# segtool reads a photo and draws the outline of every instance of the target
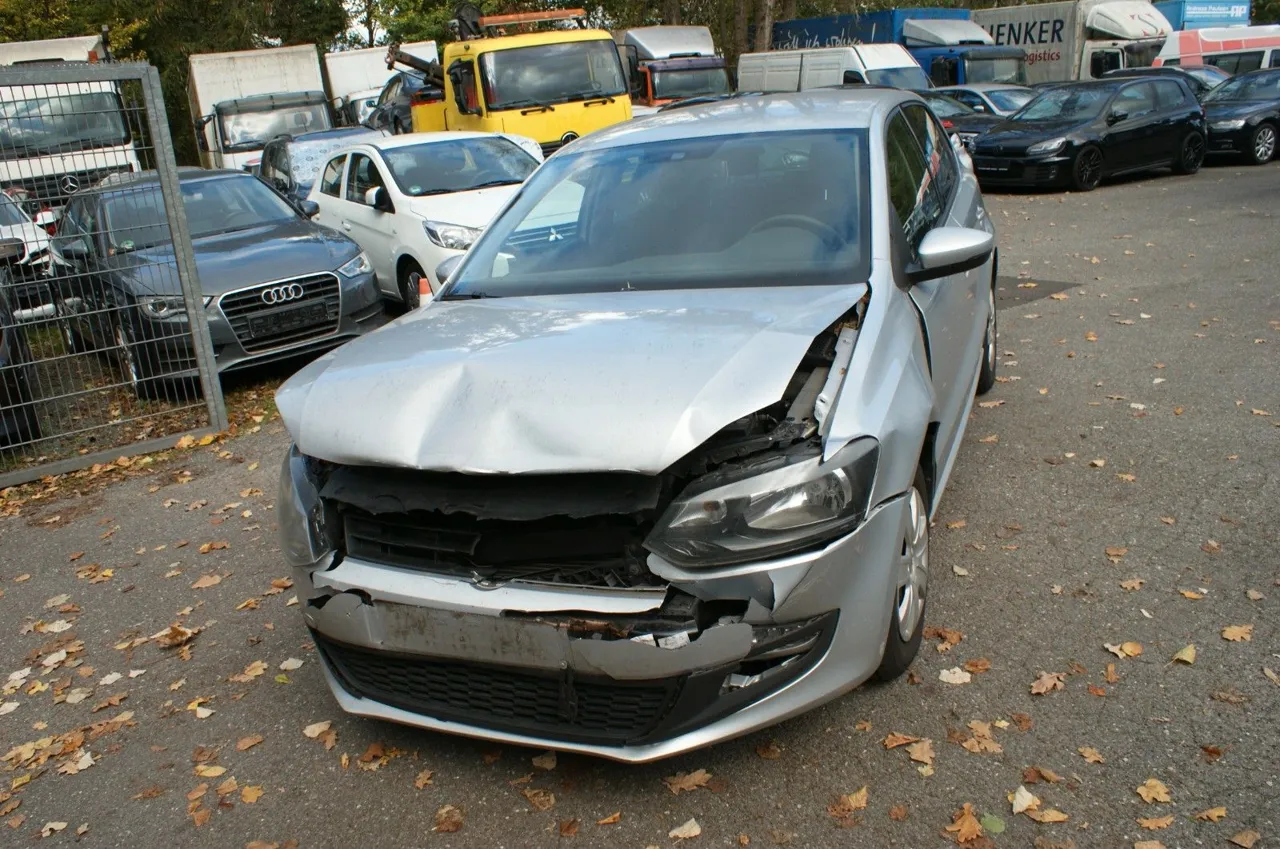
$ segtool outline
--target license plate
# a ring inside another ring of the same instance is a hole
[[[249,323],[250,336],[256,338],[267,336],[272,336],[323,323],[327,320],[327,309],[325,303],[316,303],[275,312],[251,316]]]
[[[1009,170],[1009,165],[1002,163],[980,161],[975,163],[975,167],[980,171],[990,171],[1001,172]]]

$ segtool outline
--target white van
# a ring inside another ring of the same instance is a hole
[[[1155,59],[1154,65],[1206,64],[1216,66],[1234,75],[1264,68],[1280,68],[1280,25],[1242,27],[1209,28],[1172,33]]]
[[[897,44],[863,44],[852,46],[782,50],[743,54],[738,61],[738,91],[791,92],[844,84],[866,84],[908,89],[927,89],[932,87],[928,77],[905,47]]]

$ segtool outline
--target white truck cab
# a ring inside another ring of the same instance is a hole
[[[738,90],[767,92],[798,91],[837,85],[866,84],[908,89],[926,89],[932,87],[928,77],[904,46],[896,44],[861,44],[851,46],[782,50],[743,54],[738,61]]]

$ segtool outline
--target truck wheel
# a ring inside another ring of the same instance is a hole
[[[1265,122],[1259,124],[1250,137],[1248,150],[1246,157],[1249,164],[1256,165],[1266,164],[1275,154],[1277,143],[1277,131],[1275,126]]]
[[[1083,192],[1091,191],[1096,188],[1102,177],[1103,156],[1101,150],[1095,146],[1089,145],[1081,149],[1077,154],[1072,166],[1072,186],[1076,191]]]
[[[1179,151],[1179,155],[1173,169],[1175,173],[1185,175],[1193,174],[1200,170],[1205,157],[1206,144],[1203,135],[1197,131],[1192,131],[1184,138]]]

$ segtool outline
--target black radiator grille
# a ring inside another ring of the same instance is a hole
[[[245,351],[256,352],[306,342],[326,336],[337,330],[341,315],[340,283],[335,275],[327,273],[258,285],[227,294],[221,298],[220,308]],[[270,304],[263,300],[264,293],[294,286],[301,286],[302,294],[286,301]]]

